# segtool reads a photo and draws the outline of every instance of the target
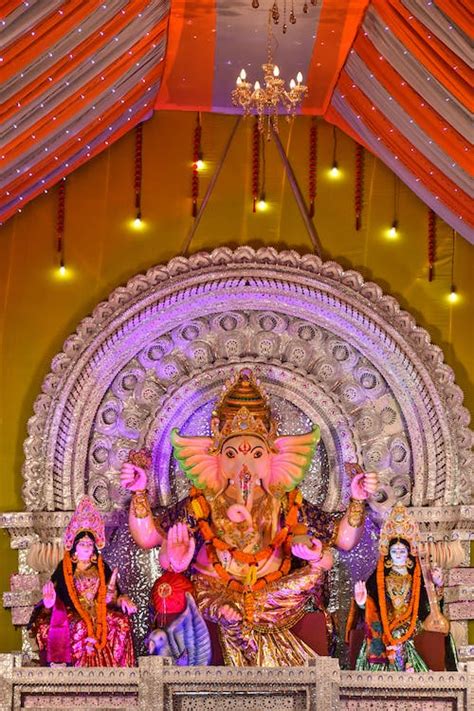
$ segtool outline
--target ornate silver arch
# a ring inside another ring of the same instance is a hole
[[[340,265],[290,251],[241,247],[234,251],[225,247],[187,258],[179,257],[137,276],[97,306],[91,316],[83,320],[53,361],[29,421],[25,452],[23,497],[28,511],[63,511],[72,509],[86,489],[105,511],[124,507],[124,492],[118,487],[116,474],[129,449],[146,444],[154,449],[155,496],[166,502],[177,487],[168,436],[171,425],[196,430],[204,426],[206,411],[230,371],[246,363],[256,368],[272,397],[293,409],[301,427],[318,420],[322,427],[324,449],[330,474],[324,494],[328,508],[335,508],[344,492],[343,462],[352,459],[380,472],[383,484],[380,506],[385,507],[398,497],[416,506],[469,503],[472,466],[469,414],[462,405],[463,395],[439,348],[392,297],[354,271],[344,271]]]

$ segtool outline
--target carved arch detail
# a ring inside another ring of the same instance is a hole
[[[228,374],[245,364],[253,366],[279,408],[284,429],[285,410],[292,414],[287,426],[303,428],[316,420],[322,428],[323,446],[313,475],[321,480],[312,493],[323,498],[327,508],[336,508],[347,493],[343,462],[358,460],[367,469],[379,470],[383,485],[376,508],[384,509],[399,498],[416,506],[469,503],[472,467],[469,416],[452,370],[443,361],[442,350],[431,343],[428,333],[391,297],[354,271],[346,271],[336,262],[322,262],[317,256],[267,248],[241,247],[234,251],[226,247],[187,258],[179,257],[132,278],[125,286],[118,288],[85,319],[54,358],[29,422],[25,453],[23,497],[27,510],[71,510],[85,490],[92,494],[104,512],[123,508],[127,497],[117,484],[117,472],[130,449],[145,445],[153,448],[154,468],[153,496],[164,504],[179,492],[179,478],[171,457],[168,432],[173,425],[198,433]]]

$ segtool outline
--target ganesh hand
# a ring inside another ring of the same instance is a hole
[[[241,621],[242,617],[239,611],[230,605],[224,604],[219,611],[219,621],[224,624],[232,624]]]
[[[56,593],[54,585],[51,580],[45,583],[42,589],[43,597],[43,603],[46,608],[49,609],[53,607],[55,603],[56,599]]]
[[[121,609],[123,613],[130,615],[136,613],[137,607],[135,603],[126,595],[120,595],[117,600],[117,604]]]
[[[145,472],[142,468],[132,464],[129,461],[122,464],[120,472],[120,482],[122,487],[134,492],[138,491],[142,491],[146,489],[147,481],[147,477]]]
[[[367,473],[363,472],[354,477],[351,482],[351,495],[353,499],[365,500],[376,492],[378,485],[378,477],[377,473],[371,472]]]
[[[322,543],[318,538],[309,539],[309,537],[307,542],[293,543],[292,548],[292,554],[304,560],[318,562],[322,557]]]
[[[189,533],[187,526],[183,523],[177,523],[169,529],[166,542],[166,550],[171,569],[175,572],[182,572],[188,568],[193,558],[195,551],[195,540]]]

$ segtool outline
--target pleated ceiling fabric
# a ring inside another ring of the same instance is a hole
[[[118,138],[155,109],[238,113],[229,96],[242,67],[251,81],[262,80],[261,64],[266,60],[269,0],[260,0],[259,8],[252,9],[250,0],[114,0],[102,3],[81,0],[34,2],[7,1],[0,8],[3,16],[2,111],[0,115],[2,204],[0,219],[6,219],[25,203]],[[464,237],[474,242],[473,231],[471,147],[472,73],[470,58],[471,17],[467,0],[322,0],[303,13],[303,1],[295,0],[296,25],[283,16],[273,29],[272,54],[286,82],[301,70],[309,90],[300,112],[321,116],[341,128],[385,162],[424,202]]]
[[[139,122],[151,114],[160,83],[166,46],[169,0],[108,0],[104,2],[85,0],[49,0],[45,2],[15,2],[11,0],[0,6],[1,24],[0,141],[2,146],[0,159],[1,221],[5,220],[22,206],[108,146]]]

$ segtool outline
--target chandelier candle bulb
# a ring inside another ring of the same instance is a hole
[[[301,72],[298,72],[296,78],[298,85],[300,85],[301,84],[303,80],[303,76]]]
[[[290,89],[294,89],[296,87],[296,83],[294,79],[292,78],[289,83]]]
[[[254,89],[255,91],[259,91],[261,88],[259,81],[257,80],[254,85]]]
[[[240,77],[242,81],[246,81],[246,75],[247,77],[245,69],[242,68],[240,73]]]
[[[273,69],[273,75],[276,77],[278,77],[280,73],[279,68],[276,64]]]

